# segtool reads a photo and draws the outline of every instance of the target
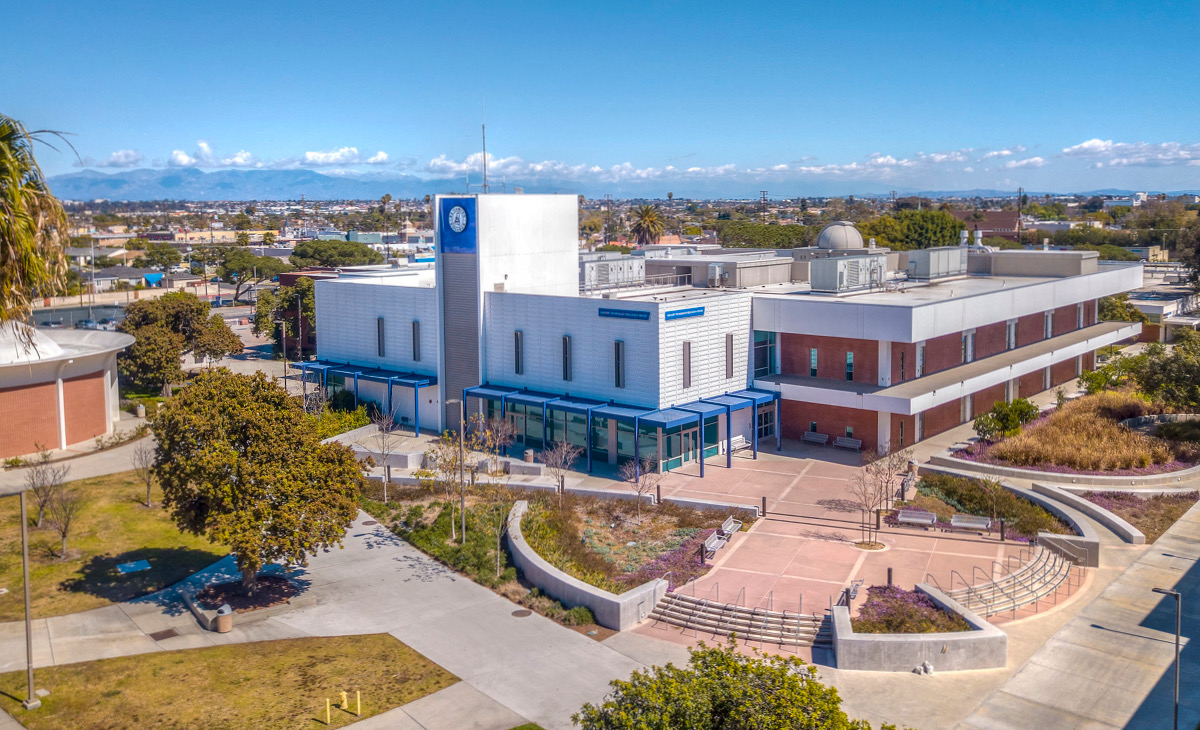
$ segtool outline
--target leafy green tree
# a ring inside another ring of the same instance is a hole
[[[136,343],[118,360],[121,372],[143,387],[160,387],[164,396],[170,396],[172,383],[181,380],[180,357],[189,353],[200,359],[216,359],[243,351],[243,343],[218,314],[210,314],[210,305],[189,292],[171,292],[157,298],[135,301],[126,310],[126,318],[120,325],[120,330],[134,335]]]
[[[0,325],[12,321],[29,321],[33,297],[60,289],[63,285],[66,268],[62,250],[68,239],[69,226],[66,214],[60,202],[51,194],[44,176],[33,154],[33,143],[58,133],[46,131],[29,131],[17,121],[0,113]],[[18,336],[28,340],[31,336],[26,329],[18,329]]]
[[[156,267],[166,269],[179,263],[182,258],[179,252],[172,246],[166,242],[147,241],[143,254],[135,261],[135,265],[143,267]]]
[[[1098,316],[1101,321],[1123,321],[1144,323],[1148,321],[1146,315],[1137,308],[1129,303],[1128,294],[1123,293],[1100,298],[1098,304]]]
[[[235,287],[233,299],[239,300],[243,292],[249,286],[273,279],[292,268],[288,263],[279,257],[255,255],[245,248],[230,248],[225,250],[224,255],[217,272],[222,281]]]
[[[767,248],[777,249],[798,248],[812,245],[819,231],[816,227],[797,225],[775,225],[744,221],[719,222],[716,227],[718,239],[723,246],[734,247]]]
[[[235,237],[235,242],[237,246],[245,247],[250,245],[250,236],[248,232],[244,231],[239,231]]]
[[[997,401],[990,410],[976,417],[972,427],[980,438],[986,440],[993,440],[999,436],[1011,436],[1019,432],[1022,426],[1036,419],[1039,414],[1039,409],[1030,401],[1024,398],[1016,398],[1011,401]]]
[[[152,427],[157,444],[154,473],[163,490],[164,504],[180,529],[228,546],[235,557],[245,590],[253,593],[259,571],[269,563],[278,561],[303,566],[316,551],[338,546],[357,511],[356,498],[364,484],[362,468],[349,448],[339,443],[322,444],[296,400],[260,372],[245,376],[220,369],[206,372],[159,410]]]
[[[655,244],[661,239],[665,229],[665,223],[656,205],[641,205],[633,211],[633,222],[631,226],[631,232],[640,246]]]
[[[613,680],[609,697],[600,705],[587,704],[571,719],[585,730],[818,730],[869,730],[870,723],[850,719],[841,708],[841,700],[836,689],[819,683],[816,670],[797,658],[772,655],[745,656],[737,651],[734,640],[723,646],[709,647],[702,643],[689,650],[690,658],[686,669],[671,664],[634,672],[629,681]],[[884,730],[895,727],[884,724]]]
[[[383,257],[381,253],[360,242],[333,240],[316,240],[297,243],[290,258],[293,265],[299,267],[323,266],[333,267],[358,266],[383,263]]]
[[[857,224],[858,229],[864,238],[875,238],[878,245],[897,250],[907,250],[958,245],[960,232],[965,225],[949,212],[938,210],[916,210],[908,209]]]
[[[1155,402],[1177,412],[1191,412],[1200,405],[1200,335],[1191,330],[1178,329],[1175,344],[1169,351],[1159,343],[1150,343],[1136,361],[1132,359],[1125,369],[1141,391]]]
[[[314,287],[312,279],[302,276],[297,278],[295,285],[288,287],[279,287],[275,293],[264,292],[259,296],[253,322],[253,331],[258,336],[270,336],[278,350],[282,346],[279,330],[274,324],[277,319],[283,323],[283,336],[295,338],[302,344],[301,334],[306,335],[315,330],[315,302]],[[301,322],[297,324],[296,311],[300,306]]]
[[[241,231],[250,230],[254,227],[251,218],[245,213],[243,212],[236,215],[233,220],[233,226],[234,230]]]

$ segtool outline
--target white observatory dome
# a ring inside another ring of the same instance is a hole
[[[864,248],[863,238],[851,221],[838,221],[826,225],[819,233],[816,244],[818,248],[829,250],[859,249]]]

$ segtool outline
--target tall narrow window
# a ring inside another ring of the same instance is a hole
[[[514,331],[514,372],[518,375],[522,375],[524,371],[523,344],[523,332],[519,330]]]
[[[734,342],[734,337],[732,333],[727,333],[726,337],[725,358],[725,377],[728,379],[734,377],[734,360],[733,356]]]
[[[915,377],[921,377],[924,375],[925,365],[925,346],[923,343],[917,345],[916,351],[915,370]]]
[[[754,376],[758,379],[775,373],[775,355],[776,333],[765,331],[754,331]]]
[[[562,339],[562,373],[564,382],[572,380],[572,358],[571,337],[565,334]]]
[[[1017,320],[1013,319],[1006,322],[1006,349],[1010,350],[1016,348],[1017,344]]]
[[[905,380],[906,376],[906,352],[902,349],[899,354],[899,378],[901,382]]]
[[[614,383],[617,388],[625,388],[625,342],[618,340],[614,342]]]
[[[854,353],[851,351],[846,353],[846,364],[845,379],[852,382],[854,373]]]
[[[814,347],[815,348],[810,348],[810,364],[809,362],[810,377],[816,377],[818,370],[818,349]]]
[[[974,362],[975,356],[974,348],[975,344],[975,331],[971,330],[963,334],[962,339],[962,354],[964,363]]]
[[[682,343],[682,370],[683,388],[690,388],[692,379],[691,364],[691,341],[686,341]]]
[[[903,447],[905,444],[904,421],[901,419],[899,422],[899,446]]]
[[[421,358],[420,327],[420,322],[415,319],[412,323],[412,336],[413,340],[412,349],[413,356],[412,358],[414,362],[419,362]]]
[[[1054,327],[1054,311],[1052,310],[1044,313],[1044,338],[1048,339],[1053,337]]]
[[[377,353],[378,357],[385,357],[385,321],[383,317],[377,317]]]
[[[1077,319],[1076,328],[1080,329],[1084,327],[1084,304],[1081,302],[1077,304]]]

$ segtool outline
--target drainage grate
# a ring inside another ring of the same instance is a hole
[[[181,636],[178,630],[174,628],[164,630],[149,634],[150,638],[156,641],[161,641],[170,638]]]
[[[519,609],[512,612],[511,616],[520,618],[527,617],[532,615],[532,611],[527,609]]]
[[[374,520],[369,520],[362,523],[365,526],[370,526],[379,524],[378,521]]]

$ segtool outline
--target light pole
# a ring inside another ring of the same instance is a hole
[[[1153,592],[1164,595],[1172,596],[1175,600],[1176,610],[1174,677],[1174,721],[1173,726],[1174,730],[1178,730],[1179,695],[1180,673],[1180,646],[1181,624],[1181,611],[1182,597],[1178,591],[1162,588],[1152,588]]]
[[[26,643],[27,677],[27,697],[22,703],[26,710],[38,709],[41,705],[41,701],[34,692],[33,661],[31,618],[31,595],[29,561],[28,528],[27,505],[25,492],[23,489],[19,494],[21,531],[23,583],[24,595],[24,611]]]
[[[286,338],[285,323],[283,319],[277,319],[273,322],[279,326],[279,334],[282,351],[283,361],[283,377],[285,392],[287,389],[287,368],[286,345]]]
[[[465,408],[465,401],[458,399],[448,399],[445,403],[450,404],[457,403],[460,407],[460,420],[458,432],[459,459],[458,457],[460,493],[460,504],[461,538],[464,545],[466,528],[465,519],[465,489],[464,466],[465,461],[464,450]]]

